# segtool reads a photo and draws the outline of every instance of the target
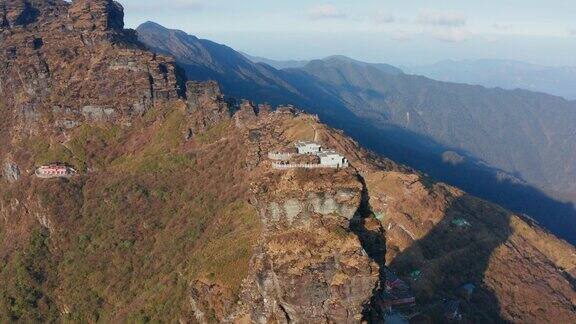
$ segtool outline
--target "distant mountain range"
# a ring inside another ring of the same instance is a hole
[[[575,323],[576,247],[552,235],[525,215],[517,214],[365,149],[343,132],[294,107],[272,107],[225,96],[217,82],[188,80],[174,58],[149,51],[124,24],[123,6],[112,0],[12,0],[0,3],[0,313],[0,323],[380,323],[384,322],[461,323],[548,323]],[[563,112],[562,104],[540,95],[511,92],[488,92],[479,87],[455,86],[397,73],[394,69],[337,58],[311,62],[302,68],[279,71],[265,64],[253,64],[229,48],[149,24],[146,37],[158,51],[174,53],[190,76],[222,79],[230,91],[246,92],[253,100],[293,98],[374,148],[423,165],[446,178],[475,180],[476,191],[499,192],[503,199],[522,198],[530,207],[537,203],[549,212],[559,209],[541,196],[515,196],[510,184],[524,185],[504,172],[494,173],[462,152],[430,149],[433,139],[443,127],[469,147],[483,143],[478,129],[494,130],[484,125],[503,117],[528,136],[540,136],[515,111],[537,109],[512,106],[515,97],[541,102],[543,109]],[[295,142],[312,138],[350,161],[347,167],[331,168],[309,155],[268,153],[293,151]],[[548,142],[557,140],[548,123],[556,121],[545,114],[532,118],[545,128]],[[552,229],[570,239],[570,223],[559,221],[567,230]],[[499,189],[489,182],[491,176],[508,186]],[[474,109],[479,101],[489,117]],[[462,135],[463,126],[471,128],[468,138]],[[492,141],[502,134],[486,134]],[[560,133],[565,126],[554,124]]]
[[[576,243],[576,211],[572,203],[558,201],[557,197],[576,197],[576,131],[576,102],[545,94],[521,90],[488,89],[484,87],[437,81],[420,76],[405,74],[402,70],[386,64],[371,64],[337,56],[311,61],[302,66],[278,70],[266,63],[255,63],[230,48],[152,23],[147,23],[137,28],[140,40],[159,53],[171,54],[184,69],[189,79],[215,80],[221,83],[225,94],[273,104],[294,104],[320,116],[327,123],[343,130],[367,147],[401,162],[422,170],[439,179],[461,187],[474,194],[532,216],[559,236]]]
[[[277,70],[266,64],[255,64],[229,47],[206,40],[200,39],[177,30],[170,30],[152,22],[148,22],[138,27],[139,39],[157,53],[168,54],[175,57],[181,67],[185,70],[187,75],[193,76],[197,80],[218,80],[229,96],[242,98],[244,93],[251,93],[257,97],[266,98],[275,102],[286,102],[297,92],[291,85],[278,76]]]
[[[255,56],[253,56],[243,52],[239,52],[244,56],[251,61],[255,63],[263,63],[271,66],[277,69],[295,68],[299,68],[304,66],[309,63],[309,60],[285,60],[287,61],[276,60]]]
[[[500,87],[506,89],[525,89],[538,92],[543,92],[573,100],[576,99],[576,67],[552,67],[507,60],[475,60],[455,61],[449,60],[430,65],[410,67],[403,68],[409,73],[422,75],[434,79],[442,81],[472,84],[490,87]]]
[[[497,87],[510,90],[523,89],[537,92],[541,92],[563,97],[569,100],[576,100],[576,88],[572,85],[576,85],[576,67],[552,67],[510,60],[484,59],[480,60],[465,60],[461,61],[447,60],[429,65],[392,67],[409,74],[420,75],[439,81],[477,85],[493,88]],[[250,55],[245,53],[240,53],[254,63],[264,63],[277,69],[302,68],[308,64],[311,60],[289,60],[285,61],[269,59]],[[358,64],[362,65],[367,63],[351,59],[344,56],[332,56],[325,59],[338,58],[344,60],[351,60]],[[375,66],[392,66],[385,64],[371,64]]]
[[[388,64],[380,63],[369,63],[356,60],[350,58],[342,55],[332,55],[321,60],[326,61],[336,61],[341,62],[352,63],[364,67],[370,66],[380,70],[383,72],[396,75],[397,74],[403,74],[404,72],[399,68]],[[239,52],[244,56],[251,61],[255,63],[263,63],[271,66],[279,70],[283,69],[296,68],[303,68],[307,65],[314,60],[293,60],[283,61],[267,59],[265,58],[252,56],[248,54]]]
[[[576,100],[576,75],[576,67],[556,67],[533,64],[518,61],[508,60],[484,59],[480,60],[465,60],[461,61],[447,60],[429,65],[392,67],[409,74],[420,75],[439,81],[477,85],[493,88],[497,87],[509,90],[523,89],[537,92],[541,92],[563,97],[569,100]],[[245,53],[240,53],[254,63],[263,63],[278,69],[301,68],[307,65],[311,60],[292,60],[282,61],[253,56]],[[351,59],[344,56],[332,56],[325,59],[338,58],[344,60],[351,60],[358,64],[362,65],[367,63]],[[371,64],[375,66],[392,66],[385,64]]]

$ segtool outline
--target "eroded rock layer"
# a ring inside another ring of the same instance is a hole
[[[471,283],[478,289],[461,304],[462,319],[467,322],[545,322],[552,318],[564,323],[576,322],[574,282],[576,263],[574,247],[542,230],[537,224],[365,150],[342,133],[291,107],[256,106],[249,102],[225,100],[216,83],[189,82],[185,101],[171,60],[148,53],[135,41],[133,33],[123,29],[121,6],[113,1],[11,1],[0,1],[0,322],[46,322],[323,323],[381,322],[387,310],[380,308],[385,282],[391,279],[387,266],[413,289],[417,303],[405,316],[425,322],[444,321],[443,305],[463,283]],[[299,140],[314,140],[343,154],[352,164],[346,169],[274,170],[267,153],[290,149]],[[72,167],[79,172],[68,179],[40,179],[33,174],[37,166],[55,163]]]
[[[119,3],[109,0],[79,0],[69,3],[59,0],[41,1],[12,0],[0,2],[0,83],[1,104],[10,107],[11,119],[25,131],[35,131],[34,125],[46,120],[54,126],[62,128],[72,128],[78,125],[79,120],[111,121],[129,120],[130,116],[139,115],[148,110],[154,103],[177,98],[181,88],[173,61],[169,58],[156,55],[144,50],[142,45],[137,41],[134,31],[123,29],[123,8]]]

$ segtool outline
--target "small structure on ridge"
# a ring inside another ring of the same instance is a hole
[[[299,141],[294,144],[296,151],[291,151],[285,150],[277,152],[270,152],[268,155],[269,159],[274,161],[272,165],[274,169],[285,169],[304,168],[308,169],[323,168],[345,168],[349,166],[349,161],[343,156],[335,150],[325,150],[319,143],[311,141]]]
[[[71,177],[77,173],[77,171],[70,167],[63,165],[52,164],[54,165],[40,166],[37,170],[36,168],[35,174],[38,178],[42,178],[46,179],[51,178],[67,178]]]
[[[295,145],[298,151],[298,154],[318,154],[322,152],[322,147],[320,144],[310,141],[300,141],[295,144]]]
[[[384,268],[383,270],[386,276],[386,280],[380,298],[379,302],[382,309],[397,308],[410,308],[416,305],[416,299],[409,285],[398,277],[390,268]]]
[[[323,165],[327,166],[346,167],[348,166],[348,162],[346,158],[341,155],[337,152],[333,150],[327,150],[329,151],[324,151],[318,154],[320,158],[320,164]]]

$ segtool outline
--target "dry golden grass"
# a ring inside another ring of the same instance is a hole
[[[237,295],[242,280],[247,277],[249,260],[252,254],[252,248],[259,236],[260,228],[260,221],[254,207],[245,202],[237,202],[229,205],[219,215],[218,220],[205,231],[199,240],[200,244],[193,250],[192,267],[195,277],[203,277],[230,289]]]
[[[314,121],[310,116],[306,116],[302,115],[293,119],[286,120],[282,126],[285,131],[284,136],[287,139],[292,141],[305,140],[313,140],[315,132],[314,129]]]
[[[537,249],[553,261],[556,265],[565,270],[569,271],[576,268],[576,249],[567,242],[559,240],[552,235],[542,230],[531,227],[523,220],[517,216],[512,216],[510,219],[510,226],[515,234],[524,238],[532,244]]]
[[[223,289],[236,292],[247,273],[253,244],[258,237],[260,223],[254,208],[247,203],[248,182],[244,167],[246,148],[234,129],[224,123],[207,132],[203,138],[190,147],[183,137],[188,121],[182,107],[159,107],[128,129],[85,125],[74,131],[66,146],[38,138],[29,139],[22,147],[30,152],[30,160],[42,163],[58,161],[72,164],[82,170],[97,167],[71,181],[33,181],[36,185],[20,192],[1,193],[8,200],[30,196],[44,207],[43,214],[58,227],[57,254],[49,257],[60,261],[45,268],[45,273],[59,273],[59,279],[48,283],[45,293],[53,298],[57,292],[59,302],[66,305],[70,311],[62,320],[72,322],[140,322],[145,320],[166,322],[178,317],[187,307],[190,283],[202,279],[221,285]],[[0,279],[10,287],[16,282],[3,275]],[[9,298],[0,291],[0,304]],[[226,137],[230,140],[216,141]]]

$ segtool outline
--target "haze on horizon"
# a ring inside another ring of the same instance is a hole
[[[342,0],[322,2],[306,0],[280,1],[256,0],[237,1],[223,0],[177,0],[160,2],[156,0],[120,0],[126,9],[127,26],[133,28],[146,21],[151,20],[170,28],[180,29],[191,34],[225,44],[250,54],[279,60],[319,58],[336,54],[344,55],[367,61],[409,65],[427,64],[449,59],[459,60],[474,59],[508,59],[553,66],[576,66],[576,22],[573,14],[576,10],[576,1],[568,0],[543,1],[539,0],[490,0],[482,1],[438,0],[388,1],[366,0],[360,3]]]

